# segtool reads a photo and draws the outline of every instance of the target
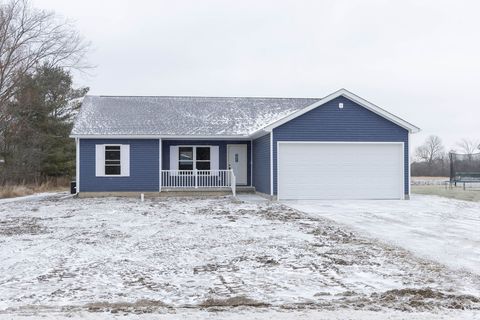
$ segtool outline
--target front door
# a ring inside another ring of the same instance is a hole
[[[247,185],[247,144],[239,144],[237,145],[227,145],[227,168],[232,169],[236,178],[237,185]]]

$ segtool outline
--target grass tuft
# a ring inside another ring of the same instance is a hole
[[[46,192],[64,191],[68,190],[69,184],[69,180],[65,178],[53,178],[44,182],[35,184],[21,184],[11,185],[7,184],[0,187],[0,198],[11,198],[30,195],[37,193]]]

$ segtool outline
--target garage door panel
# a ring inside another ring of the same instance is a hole
[[[278,150],[278,191],[280,199],[401,199],[403,187],[403,146],[398,143],[393,144],[347,143],[280,143]]]

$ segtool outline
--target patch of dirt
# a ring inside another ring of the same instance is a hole
[[[274,266],[279,265],[279,262],[275,259],[269,256],[257,256],[256,258],[255,256],[255,261],[256,261],[264,265],[265,266]]]
[[[6,236],[29,235],[36,235],[48,233],[48,229],[38,222],[43,219],[32,217],[17,217],[15,218],[5,218],[2,220],[0,220],[0,235]]]
[[[460,295],[450,294],[429,288],[404,288],[402,289],[396,289],[387,291],[379,294],[375,293],[371,295],[373,299],[383,305],[394,306],[395,309],[406,310],[414,310],[418,311],[431,310],[439,307],[451,309],[461,309],[480,310],[480,298],[469,295]]]
[[[232,264],[206,264],[206,265],[194,267],[193,269],[193,273],[196,274],[207,272],[221,271],[228,272],[238,271],[238,266],[236,266]]]
[[[211,298],[206,300],[197,305],[205,308],[216,307],[238,307],[242,306],[253,307],[264,307],[269,306],[269,304],[252,299],[245,296],[234,296],[236,297],[225,298],[227,299]]]
[[[121,312],[132,313],[149,313],[154,312],[160,310],[158,309],[170,308],[170,306],[158,300],[141,299],[134,302],[98,302],[86,304],[85,307],[88,311],[93,312],[106,312],[117,313]]]

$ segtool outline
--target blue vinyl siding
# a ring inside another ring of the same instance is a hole
[[[270,186],[270,134],[268,134],[254,140],[253,141],[253,185],[257,191],[262,193],[269,194],[271,193]]]
[[[170,170],[170,146],[185,145],[202,145],[219,146],[219,170],[227,170],[227,144],[247,144],[247,185],[251,185],[251,141],[249,140],[242,141],[236,140],[232,141],[224,140],[162,140],[162,170]]]
[[[374,113],[345,97],[340,96],[274,129],[273,130],[273,150],[274,194],[277,194],[277,141],[340,141],[357,142],[361,141],[370,142],[404,142],[405,190],[405,194],[409,194],[408,139],[408,131],[394,123]],[[343,109],[338,108],[339,103],[344,103]]]
[[[80,139],[80,192],[154,192],[159,190],[159,143],[158,139]],[[107,144],[109,143],[116,144],[130,144],[130,177],[95,177],[95,144]]]

